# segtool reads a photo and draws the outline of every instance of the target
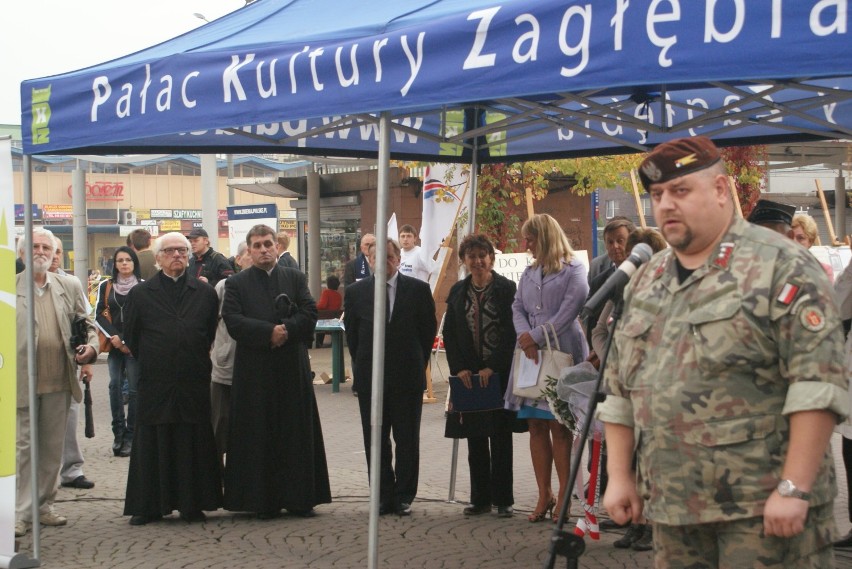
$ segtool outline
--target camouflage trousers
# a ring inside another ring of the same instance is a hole
[[[832,503],[810,508],[803,533],[792,538],[770,537],[763,536],[763,517],[757,517],[728,522],[677,526],[653,523],[653,542],[656,569],[741,569],[745,568],[764,569],[772,568],[779,569],[826,569],[834,566],[832,543],[835,527]]]

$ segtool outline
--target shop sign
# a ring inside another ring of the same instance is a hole
[[[159,228],[161,232],[166,232],[181,231],[181,220],[162,220],[159,224]]]
[[[150,209],[150,216],[152,219],[167,218],[171,218],[173,217],[171,209]]]
[[[14,204],[14,211],[15,221],[24,221],[25,217],[25,204]],[[34,221],[40,221],[42,218],[42,212],[37,204],[32,204],[32,217]]]
[[[69,220],[73,219],[73,209],[71,204],[44,204],[42,210],[44,220]]]
[[[124,192],[124,182],[100,181],[91,183],[87,182],[85,185],[86,191],[86,200],[91,201],[120,201],[124,199],[123,190]],[[69,197],[72,197],[73,185],[69,185],[67,191]]]
[[[294,231],[296,230],[296,219],[283,219],[279,221],[281,230]]]
[[[174,209],[172,217],[178,219],[202,219],[202,214],[201,210],[194,210]]]

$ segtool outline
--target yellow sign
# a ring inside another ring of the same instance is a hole
[[[161,220],[159,224],[159,229],[161,233],[177,231],[177,232],[181,231],[181,219],[175,220]]]
[[[0,519],[14,519],[12,508],[14,501],[14,479],[16,463],[16,326],[11,326],[16,320],[16,280],[13,268],[16,256],[14,234],[14,209],[12,185],[11,141],[7,140],[0,140],[0,264],[2,268],[0,272],[0,319],[4,324],[0,329],[0,478],[11,477],[0,485],[0,493],[7,494],[0,497],[0,506],[9,510],[0,513]],[[0,555],[6,554],[5,539],[0,539]]]

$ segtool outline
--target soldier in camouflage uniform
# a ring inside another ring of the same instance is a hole
[[[617,327],[605,377],[609,395],[598,411],[605,424],[609,456],[609,486],[603,503],[616,522],[638,521],[643,513],[653,521],[656,566],[693,568],[736,567],[831,567],[835,476],[829,442],[833,426],[847,414],[846,380],[842,367],[842,332],[826,274],[811,254],[793,241],[734,217],[726,173],[717,148],[705,137],[671,141],[656,148],[643,162],[639,174],[651,197],[655,219],[671,248],[654,256],[632,279],[625,292],[624,316]],[[630,466],[635,448],[639,460],[635,474]]]

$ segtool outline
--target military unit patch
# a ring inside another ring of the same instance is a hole
[[[825,317],[822,311],[819,308],[813,307],[802,310],[801,315],[801,323],[806,329],[813,332],[817,332],[821,330],[825,327]]]
[[[786,283],[783,288],[776,300],[780,303],[784,305],[790,305],[795,298],[799,290],[799,287],[790,283]]]
[[[642,167],[642,171],[648,179],[654,182],[659,181],[662,177],[662,171],[652,161],[648,160]]]

